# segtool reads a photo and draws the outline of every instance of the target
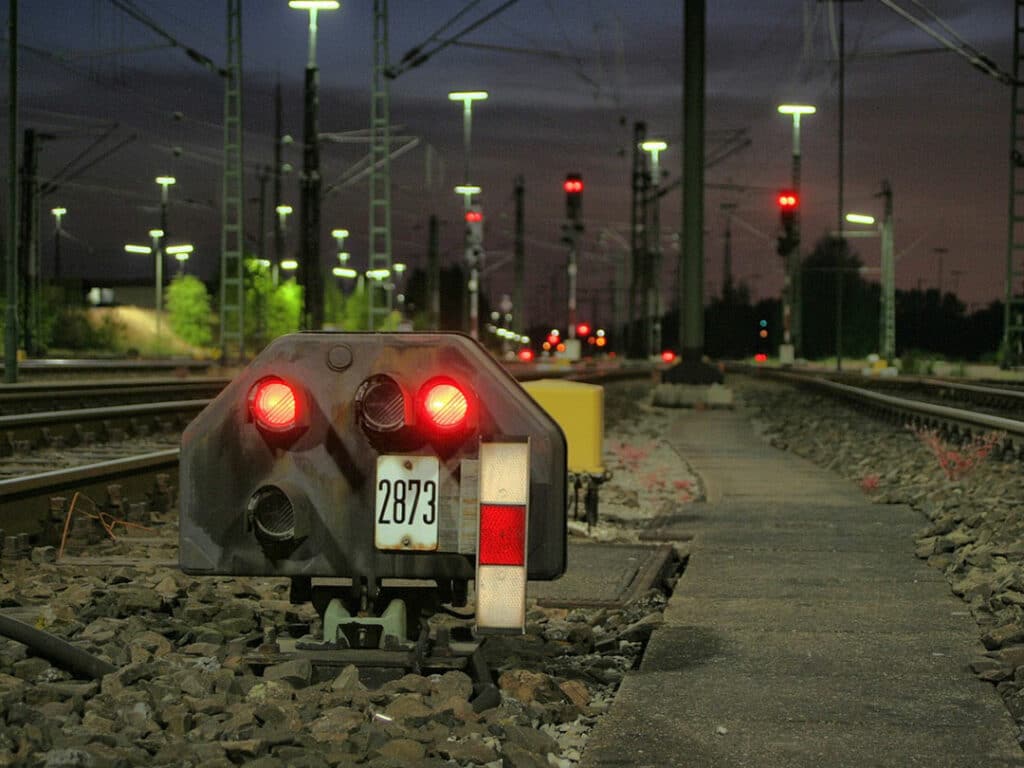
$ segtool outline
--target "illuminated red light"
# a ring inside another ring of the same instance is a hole
[[[796,209],[798,202],[798,198],[796,194],[791,192],[781,192],[777,197],[777,204],[782,209]]]
[[[676,357],[675,353],[671,350],[666,350],[661,353],[661,359],[666,363],[674,361]]]
[[[563,185],[563,188],[566,193],[575,194],[581,193],[583,189],[583,182],[578,179],[566,179]]]
[[[284,381],[275,377],[259,380],[250,391],[249,400],[250,410],[254,419],[259,426],[272,431],[282,431],[290,429],[296,425],[299,413],[298,399],[294,388]]]
[[[525,505],[506,505],[480,504],[480,526],[478,556],[478,562],[482,565],[505,565],[520,566],[524,564],[525,546]]]
[[[588,323],[579,323],[576,327],[576,334],[578,338],[582,338],[587,336],[590,334],[591,328]]]
[[[768,359],[767,354],[763,353],[757,353],[754,357],[755,361],[759,363],[765,363]]]
[[[534,358],[534,353],[532,349],[528,348],[524,348],[518,351],[518,357],[521,361],[528,362],[532,361]]]
[[[482,222],[483,218],[482,212],[474,210],[470,210],[465,212],[465,221],[468,223],[473,223]]]
[[[439,381],[426,385],[421,400],[423,411],[431,423],[436,427],[443,430],[454,430],[463,426],[466,421],[469,410],[469,401],[466,395],[457,385],[449,381]]]

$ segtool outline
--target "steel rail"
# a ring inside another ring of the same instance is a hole
[[[1002,431],[1019,441],[1024,437],[1024,422],[1003,417],[884,394],[860,387],[856,387],[822,378],[804,376],[790,372],[772,371],[771,376],[806,386],[829,390],[844,397],[894,412],[911,414],[915,416],[955,425],[968,430],[976,430],[980,428]]]
[[[228,378],[206,378],[179,380],[161,378],[130,381],[120,380],[116,382],[104,381],[79,382],[74,384],[58,384],[41,382],[21,383],[0,387],[0,412],[12,413],[24,413],[41,408],[52,410],[70,406],[80,408],[93,407],[114,401],[131,402],[151,401],[157,398],[178,400],[199,397],[212,398],[230,382]]]
[[[57,442],[64,444],[76,444],[81,441],[87,426],[98,427],[102,439],[108,441],[114,439],[116,429],[128,434],[138,434],[142,421],[152,422],[160,417],[192,418],[210,403],[211,399],[196,399],[154,403],[146,403],[83,409],[75,409],[0,416],[0,453],[18,453],[35,448],[52,445]]]

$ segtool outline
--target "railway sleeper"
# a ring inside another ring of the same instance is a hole
[[[482,651],[485,639],[474,634],[469,623],[473,615],[463,615],[441,605],[441,600],[450,598],[455,605],[465,605],[465,585],[439,589],[434,586],[375,587],[376,605],[384,605],[383,611],[373,611],[367,584],[344,586],[312,586],[309,579],[293,579],[291,602],[312,602],[319,617],[311,623],[265,628],[262,639],[242,660],[258,675],[269,667],[296,660],[307,660],[310,665],[314,683],[334,679],[346,666],[355,665],[372,688],[410,673],[425,675],[456,670],[466,672],[474,682],[472,705],[477,713],[500,703],[500,696]],[[445,612],[464,620],[448,626],[431,626],[429,618],[437,612]],[[416,626],[410,626],[410,617],[416,617]]]

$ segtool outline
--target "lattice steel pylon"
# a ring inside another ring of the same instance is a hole
[[[227,0],[227,60],[225,70],[223,192],[222,197],[220,321],[221,349],[223,362],[238,362],[245,358],[244,333],[244,281],[242,123],[242,85],[241,0]]]
[[[1003,366],[1007,367],[1020,365],[1024,359],[1024,287],[1020,284],[1024,275],[1024,84],[1021,80],[1022,40],[1024,37],[1024,0],[1014,0],[1014,28],[1012,96],[1011,103],[1011,140],[1006,271],[1006,291],[1004,311]]]
[[[372,93],[371,97],[369,211],[369,270],[387,270],[390,275],[392,267],[389,98],[388,65],[388,19],[387,0],[374,0],[374,44]],[[369,306],[369,328],[374,331],[390,313],[393,305],[393,291],[388,280],[371,280],[368,286]]]

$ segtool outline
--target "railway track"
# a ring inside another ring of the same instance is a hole
[[[27,534],[33,542],[56,544],[75,492],[86,496],[95,508],[120,520],[145,520],[152,511],[166,511],[171,502],[177,478],[178,448],[161,448],[153,443],[154,436],[163,436],[159,442],[176,441],[187,423],[229,382],[225,379],[176,382],[165,379],[127,383],[91,382],[58,386],[36,383],[0,388],[0,405],[22,401],[59,403],[112,402],[121,397],[149,399],[170,395],[176,400],[57,410],[0,416],[0,456],[8,457],[6,473],[15,475],[0,479],[0,515],[6,535]],[[510,366],[511,374],[521,381],[557,376],[593,384],[650,377],[649,365],[626,366],[591,366],[573,369]],[[122,456],[109,458],[111,452],[122,452]],[[123,452],[133,450],[135,455],[123,456]],[[128,448],[142,441],[142,448]],[[39,464],[51,467],[40,472]]]
[[[902,384],[855,377],[843,377],[840,381],[827,376],[774,369],[753,369],[747,366],[743,372],[766,376],[825,393],[852,402],[876,415],[890,420],[938,430],[945,436],[954,439],[968,439],[974,435],[987,432],[1003,433],[1000,447],[1003,454],[1024,458],[1024,420],[1013,417],[1024,412],[1024,393],[1007,388],[951,382],[935,379],[908,379]],[[971,406],[966,408],[942,404],[951,400]]]

